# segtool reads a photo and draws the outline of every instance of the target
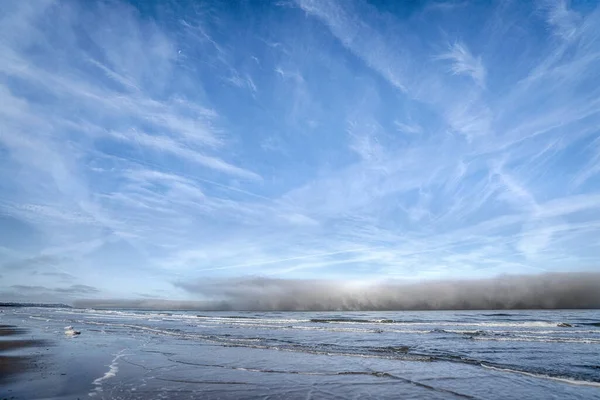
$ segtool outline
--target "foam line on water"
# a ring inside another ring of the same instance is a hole
[[[118,361],[121,357],[125,356],[124,349],[115,355],[109,366],[109,370],[102,376],[94,380],[92,383],[95,387],[94,390],[89,393],[90,398],[91,397],[95,396],[101,392],[102,392],[102,386],[103,382],[107,380],[115,377],[119,370],[118,365]]]

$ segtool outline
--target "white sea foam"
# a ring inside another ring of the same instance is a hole
[[[557,322],[539,321],[520,321],[502,322],[498,321],[484,322],[463,322],[441,321],[430,321],[426,322],[408,321],[380,322],[385,320],[360,321],[346,320],[337,320],[333,319],[327,322],[328,325],[359,325],[396,326],[445,326],[468,327],[503,327],[526,328],[542,328],[557,327]],[[219,323],[233,325],[241,325],[245,326],[265,324],[271,325],[297,323],[302,323],[311,322],[311,320],[301,319],[258,319],[234,318],[200,317],[205,322],[209,321]]]
[[[257,324],[267,324],[271,325],[282,324],[296,323],[307,322],[311,321],[307,319],[285,319],[269,318],[237,317],[228,317],[206,316],[196,316],[192,318],[199,319],[205,321],[209,321],[219,323],[227,324],[234,323]]]
[[[51,320],[47,318],[45,318],[35,316],[29,316],[30,319],[38,320],[48,322]]]
[[[111,378],[115,377],[119,370],[118,365],[118,361],[121,357],[125,356],[124,350],[122,350],[116,354],[109,366],[109,370],[101,377],[95,379],[92,383],[95,387],[93,391],[88,394],[91,397],[95,396],[101,392],[102,392],[102,386],[103,382]]]
[[[435,326],[439,326],[482,327],[516,327],[514,328],[538,327],[542,328],[546,327],[556,327],[557,323],[553,322],[541,321],[534,321],[520,322],[514,321],[516,322],[401,322],[396,324],[403,325],[412,325]]]
[[[192,320],[201,321],[205,324],[225,325],[249,327],[269,327],[312,322],[310,319],[296,318],[263,318],[251,316],[219,316],[176,313],[169,315],[162,313],[140,313],[112,310],[69,310],[63,312],[69,314],[86,314],[85,318],[96,317],[137,320],[150,320],[161,319],[165,321],[188,321]],[[473,322],[463,321],[459,322],[449,321],[404,321],[398,320],[392,321],[385,319],[374,319],[370,321],[359,320],[338,320],[334,318],[328,324],[333,325],[352,325],[356,324],[367,325],[384,325],[390,327],[423,327],[430,326],[463,328],[467,329],[471,327],[484,328],[556,328],[559,322],[543,321],[501,321]]]

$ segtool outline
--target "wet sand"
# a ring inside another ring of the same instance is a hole
[[[105,376],[107,367],[113,358],[112,338],[103,335],[98,337],[84,335],[86,340],[82,341],[78,336],[70,337],[66,335],[63,327],[71,324],[62,322],[57,325],[50,325],[46,319],[41,323],[39,319],[23,318],[22,314],[23,310],[4,312],[0,326],[0,400],[23,400],[44,399],[71,400],[89,398],[90,394],[98,394],[94,381]],[[107,395],[97,398],[111,398]]]
[[[36,361],[37,357],[29,355],[7,355],[3,353],[34,347],[40,347],[49,345],[48,341],[31,339],[15,338],[7,338],[5,337],[21,336],[27,333],[27,330],[11,325],[0,325],[0,384],[4,384],[13,379],[17,379],[19,374],[33,369],[37,366]]]

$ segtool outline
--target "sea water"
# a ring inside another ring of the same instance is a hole
[[[281,399],[413,398],[434,399],[585,399],[600,398],[600,311],[441,311],[405,312],[214,312],[15,308],[0,313],[0,323],[28,328],[27,337],[49,341],[49,348],[33,350],[37,368],[0,386],[0,394],[17,398],[178,399],[233,399],[248,398]],[[82,334],[71,338],[64,334],[64,326],[72,326]]]

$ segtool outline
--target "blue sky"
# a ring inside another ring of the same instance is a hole
[[[3,1],[0,6],[0,291],[3,299],[70,299],[82,297],[190,299],[180,282],[249,276],[289,279],[402,280],[485,278],[499,275],[599,270],[600,246],[600,9],[594,1],[486,2],[285,1],[197,2],[46,1]]]

